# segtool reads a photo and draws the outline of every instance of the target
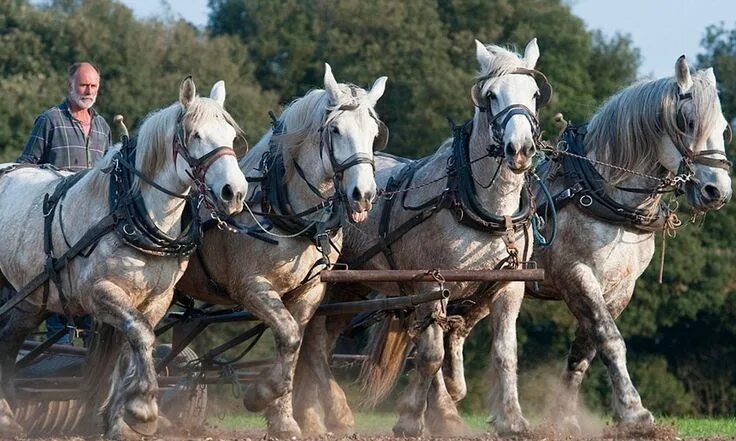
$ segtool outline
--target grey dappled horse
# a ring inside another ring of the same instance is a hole
[[[186,268],[186,256],[170,257],[150,254],[128,245],[131,241],[121,235],[140,233],[133,224],[125,223],[120,234],[106,234],[95,244],[85,247],[86,256],[73,259],[58,274],[58,284],[49,282],[48,298],[40,287],[0,319],[0,436],[10,437],[22,434],[22,428],[15,423],[8,401],[13,399],[13,373],[17,354],[24,338],[43,321],[49,312],[73,315],[90,314],[99,322],[112,326],[124,336],[126,343],[112,377],[112,387],[103,408],[105,436],[109,438],[140,437],[139,433],[151,434],[156,431],[158,416],[156,398],[158,390],[152,355],[154,340],[153,328],[164,315],[171,301],[175,284]],[[123,201],[136,194],[146,222],[156,238],[175,242],[182,232],[181,219],[186,196],[195,183],[208,191],[207,200],[225,215],[241,211],[247,185],[232,151],[239,128],[223,108],[224,90],[220,82],[212,89],[212,98],[197,97],[193,80],[188,78],[181,84],[178,102],[148,116],[140,128],[134,161],[126,166],[131,178],[130,193],[118,194],[119,208],[128,206]],[[89,172],[73,175],[36,167],[4,164],[0,183],[0,213],[0,240],[4,245],[0,253],[1,281],[19,289],[43,272],[46,264],[44,219],[52,219],[49,236],[55,258],[68,250],[116,209],[110,206],[111,173],[118,177],[125,158],[116,146]],[[62,199],[46,213],[44,195],[51,195],[62,181],[70,183]],[[65,302],[56,287],[62,287]]]
[[[261,319],[273,332],[276,345],[276,363],[263,371],[260,379],[245,389],[243,401],[247,409],[255,412],[265,410],[269,434],[281,437],[299,436],[301,432],[293,416],[291,391],[294,372],[304,328],[323,299],[325,287],[314,274],[337,260],[342,241],[342,222],[361,222],[365,220],[376,192],[373,168],[373,149],[384,147],[388,133],[373,109],[384,92],[386,77],[379,77],[368,91],[353,85],[337,83],[327,64],[323,89],[314,90],[290,104],[275,125],[240,162],[240,169],[253,181],[248,203],[254,210],[273,213],[264,217],[274,224],[273,232],[260,233],[276,235],[277,246],[242,234],[235,235],[214,229],[206,233],[201,250],[176,288],[189,296],[217,304],[238,304]],[[241,225],[254,225],[253,219],[245,212],[236,218]]]

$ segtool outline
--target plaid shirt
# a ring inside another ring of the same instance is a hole
[[[93,167],[98,160],[102,158],[111,144],[111,134],[110,129],[103,117],[96,113],[93,109],[89,109],[92,118],[89,136],[85,135],[80,121],[73,117],[68,107],[67,101],[64,102],[46,111],[37,117],[31,134],[21,156],[16,161],[21,163],[51,164],[59,168],[73,171],[77,171]]]

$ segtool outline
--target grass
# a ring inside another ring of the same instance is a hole
[[[659,424],[674,425],[680,437],[687,438],[700,438],[713,437],[736,438],[736,418],[679,418],[667,417],[658,419]],[[392,413],[366,412],[359,412],[355,414],[356,422],[356,433],[390,433],[391,428],[397,419],[397,415]],[[239,415],[229,414],[221,418],[214,417],[210,419],[210,423],[224,429],[241,429],[266,430],[265,420],[260,415],[250,414]],[[485,432],[488,428],[485,415],[463,415],[467,427],[471,432],[480,433]]]
[[[684,418],[661,418],[659,421],[666,424],[673,424],[677,429],[680,436],[697,438],[718,436],[728,438],[736,438],[736,418]]]

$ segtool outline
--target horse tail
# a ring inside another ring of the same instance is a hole
[[[112,379],[117,377],[118,356],[125,341],[123,334],[110,325],[97,322],[94,327],[95,335],[88,352],[86,380],[87,384],[87,403],[88,409],[98,409],[103,412],[109,403],[112,391]]]
[[[374,407],[387,396],[394,386],[404,365],[412,339],[404,326],[404,321],[394,316],[382,321],[372,333],[369,341],[370,355],[363,363],[359,377],[363,399],[361,404],[365,406]]]

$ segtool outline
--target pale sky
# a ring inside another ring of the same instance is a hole
[[[617,32],[631,35],[635,46],[641,50],[642,62],[639,74],[643,76],[652,75],[656,77],[673,75],[675,61],[683,53],[694,62],[697,54],[701,52],[700,42],[708,25],[724,22],[728,28],[736,28],[736,0],[566,0],[572,7],[573,13],[583,19],[589,29],[600,29],[609,37]],[[180,16],[198,26],[206,26],[209,9],[205,0],[122,0],[120,1],[132,8],[137,16],[142,18],[158,15],[168,10],[175,16]],[[544,42],[540,41],[542,51]]]

